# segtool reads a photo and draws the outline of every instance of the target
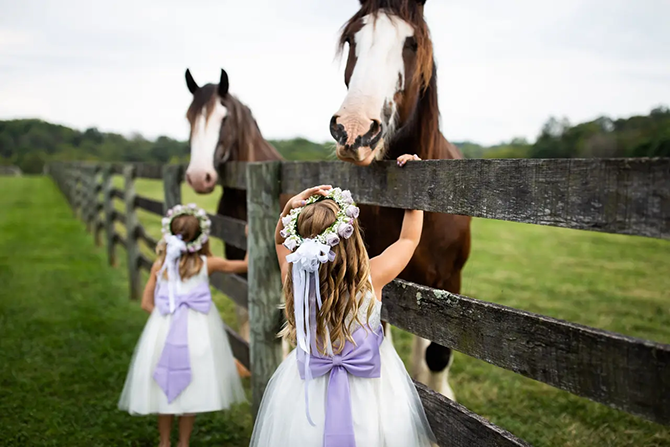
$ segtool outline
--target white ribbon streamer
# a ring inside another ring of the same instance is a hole
[[[168,284],[169,302],[170,314],[173,314],[175,310],[175,300],[176,286],[180,279],[178,264],[182,254],[186,251],[186,245],[183,241],[180,236],[170,235],[166,241],[166,254],[164,263],[158,274],[158,278],[161,278],[166,269],[168,274]]]
[[[331,260],[331,247],[314,239],[305,239],[295,252],[287,256],[287,261],[293,264],[292,273],[296,335],[298,348],[305,353],[304,371],[305,383],[305,399],[307,419],[311,425],[316,426],[310,417],[309,407],[308,386],[312,376],[309,366],[309,361],[312,350],[312,340],[316,344],[316,321],[311,322],[309,304],[311,281],[313,277],[315,297],[319,309],[323,306],[320,293],[319,270],[320,265]],[[333,351],[330,347],[330,340],[328,340],[329,351]]]

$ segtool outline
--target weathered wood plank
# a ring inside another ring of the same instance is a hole
[[[100,202],[99,196],[102,189],[101,179],[102,167],[101,165],[96,164],[95,167],[93,179],[94,183],[93,194],[92,219],[92,229],[96,246],[101,246],[102,244],[100,231],[105,226],[101,219],[100,214],[104,204]]]
[[[164,206],[163,202],[161,202],[145,197],[137,195],[135,199],[135,206],[142,209],[160,216],[164,216],[163,210]]]
[[[164,193],[163,212],[162,214],[165,215],[169,209],[181,203],[181,183],[183,175],[183,167],[180,165],[164,165],[162,173]]]
[[[121,200],[124,200],[124,192],[116,188],[111,188],[111,193],[110,191],[111,196],[117,198]]]
[[[395,326],[492,364],[567,391],[662,424],[670,425],[670,346],[579,325],[402,281],[397,280],[383,289],[384,303],[382,318]]]
[[[529,444],[510,433],[469,410],[465,407],[428,388],[419,382],[414,382],[424,407],[426,415],[436,437],[439,446],[448,447],[529,447]]]
[[[131,300],[138,300],[141,296],[141,280],[138,269],[140,254],[136,234],[136,228],[139,224],[135,210],[135,203],[136,195],[134,183],[135,183],[135,168],[132,164],[124,167],[125,191],[126,219],[125,223],[127,231],[126,246],[129,283],[129,292]]]
[[[153,251],[155,251],[158,243],[158,242],[159,241],[152,237],[147,233],[145,228],[140,224],[137,228],[137,238],[140,239],[144,240],[144,241],[149,248]]]
[[[124,224],[125,225],[127,219],[126,214],[121,211],[117,210],[114,210],[112,214],[112,218],[113,220]]]
[[[162,180],[162,175],[163,165],[158,164],[140,163],[134,163],[136,171],[136,177],[140,178],[155,179]]]
[[[250,355],[249,344],[236,332],[224,323],[223,324],[229,340],[232,352],[235,358],[246,368],[250,371]]]
[[[282,300],[280,272],[275,252],[274,235],[275,226],[280,212],[280,162],[247,163],[247,202],[249,233],[248,244],[249,263],[248,278],[249,289],[250,347],[252,395],[252,414],[256,415],[267,383],[282,360],[281,341],[276,335],[278,330],[277,319],[277,310]]]
[[[227,162],[223,168],[222,175],[219,182],[225,187],[242,190],[247,189],[246,174],[246,167],[247,163],[243,162]]]
[[[118,233],[114,233],[113,236],[113,240],[114,244],[117,244],[122,246],[125,248],[127,245],[126,239]]]
[[[126,165],[127,164],[121,163],[113,163],[111,164],[110,165],[111,173],[114,175],[123,175],[123,170]]]
[[[248,308],[248,284],[246,279],[238,275],[216,272],[210,276],[210,284],[218,290],[226,295],[230,298],[238,305],[244,308]]]
[[[150,272],[153,265],[153,262],[148,259],[147,257],[142,254],[140,254],[138,258],[138,268],[142,268]]]
[[[247,246],[247,238],[245,234],[245,230],[246,222],[226,216],[208,214],[209,217],[212,223],[211,230],[211,236],[220,238],[227,244],[246,250]]]
[[[670,239],[670,158],[629,158],[625,159],[521,159],[489,160],[485,159],[435,160],[410,163],[399,169],[394,162],[379,162],[365,168],[339,162],[285,162],[282,167],[282,193],[296,193],[310,186],[327,183],[350,189],[358,202],[389,207],[430,211],[594,231]]]

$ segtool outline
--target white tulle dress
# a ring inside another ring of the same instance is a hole
[[[245,396],[222,320],[213,301],[207,314],[186,308],[188,321],[187,331],[189,355],[192,377],[190,383],[172,402],[168,403],[168,398],[153,376],[165,345],[167,335],[173,318],[173,314],[162,315],[157,305],[152,312],[136,347],[119,403],[119,408],[133,414],[141,415],[150,414],[188,414],[217,411],[229,408],[231,404],[244,401]],[[184,294],[204,283],[209,284],[206,259],[203,255],[204,263],[201,272],[185,281],[177,282],[177,293]]]
[[[421,447],[434,445],[434,436],[427,421],[419,396],[402,362],[390,341],[386,338],[380,345],[381,373],[380,378],[362,378],[348,374],[356,447]],[[324,442],[324,428],[328,375],[314,378],[309,382],[309,405],[311,417],[316,426],[311,426],[307,419],[305,408],[305,386],[299,372],[296,351],[294,349],[279,367],[269,382],[263,398],[250,443],[251,447],[321,447]],[[381,324],[380,319],[381,304],[370,291],[363,299],[359,308],[359,320],[365,322],[369,302],[374,299],[374,307],[368,323],[371,329],[378,330]]]

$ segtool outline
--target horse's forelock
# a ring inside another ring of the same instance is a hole
[[[424,90],[429,86],[433,72],[433,53],[432,42],[427,24],[423,16],[423,6],[415,0],[369,0],[364,3],[356,14],[349,19],[341,29],[338,47],[338,54],[342,54],[346,40],[363,26],[362,21],[365,16],[372,15],[374,20],[382,13],[398,17],[414,28],[414,37],[417,43],[417,65],[412,82]]]

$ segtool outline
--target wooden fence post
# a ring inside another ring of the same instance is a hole
[[[103,222],[100,217],[100,215],[103,205],[100,201],[100,194],[102,187],[100,180],[101,166],[96,164],[93,171],[93,184],[92,189],[93,199],[92,203],[93,209],[92,208],[93,217],[92,222],[94,235],[94,239],[96,246],[102,246],[100,233],[104,226]]]
[[[279,308],[282,296],[281,277],[275,251],[274,236],[275,228],[280,212],[280,182],[281,162],[266,162],[262,163],[248,163],[246,171],[248,223],[249,227],[248,242],[249,265],[248,276],[248,303],[250,322],[250,350],[252,397],[252,415],[256,416],[265,389],[269,380],[282,359],[281,340],[276,336],[279,329],[280,315]]]
[[[164,206],[164,215],[171,208],[181,203],[181,173],[182,167],[179,165],[164,165],[163,170]]]
[[[71,186],[70,189],[72,192],[72,209],[75,217],[78,217],[78,212],[80,203],[79,190],[79,168],[73,165],[69,170],[71,179],[70,182]]]
[[[135,166],[131,165],[126,165],[123,170],[125,182],[125,187],[124,196],[126,208],[126,240],[127,262],[130,292],[130,300],[137,300],[141,295],[141,290],[139,264],[139,259],[140,255],[137,237],[137,232],[138,222],[135,210],[135,201],[136,195],[134,181],[136,170]]]
[[[86,225],[86,229],[88,232],[92,232],[93,192],[93,172],[92,167],[86,166],[82,168],[82,194],[83,198],[82,202],[81,213],[82,218]]]
[[[105,164],[102,170],[102,187],[103,197],[104,219],[104,225],[106,236],[106,242],[108,262],[110,266],[115,266],[116,262],[114,238],[114,214],[113,199],[111,195],[112,185],[112,169],[110,164]]]

